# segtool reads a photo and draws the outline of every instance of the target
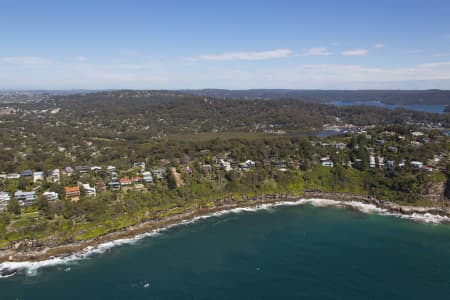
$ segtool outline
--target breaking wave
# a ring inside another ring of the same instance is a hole
[[[29,261],[19,262],[6,262],[0,263],[0,278],[6,278],[18,274],[24,274],[28,276],[36,276],[40,268],[52,267],[62,265],[69,265],[81,260],[88,258],[93,255],[104,253],[117,246],[134,244],[139,241],[145,238],[159,235],[162,232],[174,227],[193,223],[205,219],[232,213],[253,212],[260,210],[268,210],[275,207],[286,206],[311,205],[317,207],[331,207],[329,206],[351,208],[366,214],[376,214],[396,217],[404,219],[436,224],[446,222],[450,222],[450,218],[446,216],[442,216],[428,213],[415,213],[409,214],[393,213],[386,209],[377,207],[376,205],[355,201],[343,201],[312,198],[314,199],[302,199],[295,201],[282,201],[274,203],[263,204],[251,207],[243,207],[230,209],[217,212],[184,220],[174,224],[129,238],[118,239],[100,244],[96,246],[89,246],[81,251],[66,256],[54,257],[40,261],[33,262]]]

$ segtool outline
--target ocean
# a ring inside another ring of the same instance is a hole
[[[253,211],[240,210],[236,212],[199,220],[193,223],[174,227],[128,244],[111,248],[105,247],[103,253],[93,254],[87,258],[40,268],[31,268],[11,277],[0,279],[0,299],[224,299],[450,299],[450,224],[432,224],[335,207],[318,207],[310,205],[294,206],[283,206]]]

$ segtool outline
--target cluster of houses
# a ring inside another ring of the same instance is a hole
[[[106,173],[107,183],[100,180],[92,186],[87,183],[79,182],[72,186],[64,186],[64,196],[52,191],[43,192],[41,196],[50,201],[55,201],[64,197],[75,202],[79,200],[81,196],[90,197],[96,197],[98,193],[106,190],[117,191],[132,188],[138,190],[145,190],[146,184],[150,184],[157,180],[166,179],[166,168],[154,168],[148,171],[144,162],[135,162],[133,166],[133,173],[128,172],[129,177],[120,177],[115,166],[110,165],[106,167],[80,165],[51,170],[47,172],[26,170],[21,173],[0,174],[0,180],[14,180],[22,178],[30,179],[36,184],[43,182],[60,183],[62,176],[68,176],[79,175],[80,180],[87,173],[94,175],[101,172]],[[298,169],[302,162],[294,159],[288,160],[279,160],[274,156],[270,156],[266,159],[260,161],[246,160],[242,162],[222,155],[218,155],[209,163],[200,164],[200,168],[207,173],[217,170],[246,172],[254,168],[265,167],[272,167],[280,171],[285,172],[292,168]],[[432,172],[434,168],[420,161],[407,161],[403,159],[394,160],[385,158],[381,152],[372,147],[367,147],[369,167],[389,170],[397,168],[404,168],[408,163],[411,169],[426,172]],[[12,194],[0,191],[0,211],[5,209],[13,196],[22,206],[28,206],[36,204],[38,187],[30,191],[17,190]],[[340,142],[321,142],[311,142],[316,146],[330,148],[337,152],[348,150],[347,144]],[[384,153],[389,157],[397,157],[399,156],[386,154],[385,152],[395,154],[400,150],[395,146],[386,146],[384,139],[373,139],[375,145],[384,149]],[[333,168],[336,163],[328,156],[322,156],[319,164],[324,167]],[[420,132],[412,132],[411,134],[416,140],[420,138],[420,143],[426,143],[430,140]],[[347,167],[353,167],[362,161],[360,158],[353,161],[340,162]],[[192,171],[188,165],[183,165],[183,171],[187,174],[192,174]],[[169,164],[169,160],[161,160],[161,167]],[[397,135],[398,140],[405,140],[404,136]],[[366,137],[370,138],[366,133]]]
[[[392,170],[396,168],[401,168],[405,167],[407,163],[405,159],[399,159],[395,161],[391,159],[387,159],[378,151],[373,147],[368,147],[367,145],[366,149],[369,155],[369,167],[383,169]],[[422,131],[413,131],[410,133],[411,139],[410,143],[414,146],[418,146],[423,145],[431,141]],[[399,148],[396,146],[387,146],[387,141],[382,138],[373,138],[374,144],[378,147],[384,148],[388,153],[395,154],[399,152]],[[344,150],[348,148],[346,144],[341,142],[326,142],[322,141],[320,142],[313,142],[314,145],[318,144],[323,147],[327,147],[337,150],[335,151]],[[409,164],[413,170],[418,170],[429,173],[433,171],[433,167],[420,161],[410,161]],[[395,138],[403,144],[407,137],[404,135],[399,135],[394,132],[384,131],[382,135]],[[327,156],[321,158],[321,165],[325,167],[333,167],[334,165],[333,161]],[[356,159],[353,161],[342,161],[342,165],[349,167],[356,166],[362,162],[362,159]],[[364,130],[359,130],[354,133],[360,134],[364,134],[369,141],[373,137]],[[435,162],[439,162],[442,157],[436,157],[432,160]],[[387,155],[391,157],[395,155]]]
[[[144,183],[153,183],[154,179],[163,180],[166,176],[166,170],[162,168],[156,168],[148,172],[144,162],[133,163],[133,168],[140,170],[138,176],[126,177],[119,178],[116,167],[110,166],[103,168],[99,166],[74,166],[76,167],[68,166],[61,169],[55,169],[47,172],[39,171],[26,170],[21,173],[0,174],[0,179],[7,180],[17,180],[21,178],[31,179],[35,184],[46,182],[60,183],[62,175],[71,177],[76,174],[97,173],[104,170],[108,173],[110,180],[107,184],[99,181],[94,187],[87,183],[78,182],[77,185],[64,187],[64,197],[74,202],[78,201],[82,195],[86,197],[96,197],[97,193],[108,189],[112,191],[118,191],[124,188],[131,188],[142,190],[145,188]],[[36,203],[38,197],[37,193],[39,186],[30,191],[26,191],[18,190],[11,194],[7,192],[0,192],[0,211],[5,210],[12,197],[18,201],[19,205],[24,206],[30,206]],[[49,201],[56,201],[63,196],[51,191],[42,192],[42,196]]]

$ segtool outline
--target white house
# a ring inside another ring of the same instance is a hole
[[[370,155],[369,160],[369,164],[370,168],[375,168],[376,164],[375,157],[372,155]]]
[[[382,169],[385,167],[384,161],[384,157],[379,156],[378,159],[378,166],[381,170]]]
[[[222,167],[225,171],[231,171],[232,169],[231,164],[230,162],[223,159],[220,159],[219,162]]]
[[[415,161],[411,161],[410,164],[412,168],[417,169],[418,169],[422,168],[423,164],[423,162]]]
[[[153,177],[151,173],[152,172],[147,171],[142,173],[143,181],[147,183],[152,183],[153,181]]]
[[[11,198],[9,193],[7,192],[0,192],[0,211],[4,210],[6,209],[9,202]]]
[[[18,179],[20,178],[20,174],[16,173],[11,173],[7,174],[6,178],[9,179]]]
[[[58,183],[60,182],[60,170],[58,169],[54,169],[51,173],[49,177],[49,180],[53,182]]]
[[[158,179],[164,179],[166,175],[166,173],[165,169],[160,168],[152,170],[154,176]]]
[[[36,183],[40,181],[42,182],[45,179],[44,172],[40,171],[36,172],[34,172],[33,175],[33,182]]]
[[[54,192],[47,191],[42,194],[45,199],[47,199],[47,201],[55,201],[59,199],[59,197],[58,193]]]
[[[83,189],[84,195],[88,197],[96,197],[96,191],[94,187],[92,187],[87,183],[83,184],[81,184],[81,185]]]
[[[140,169],[142,173],[143,172],[144,172],[146,168],[146,166],[145,162],[135,162],[134,164],[133,162],[133,167],[136,167]]]
[[[325,167],[333,167],[334,165],[333,161],[330,161],[332,160],[328,157],[325,157],[321,158],[321,165]]]
[[[37,199],[36,194],[34,191],[28,192],[24,192],[20,190],[19,190],[14,193],[14,198],[18,201],[20,205],[27,206],[33,205]]]

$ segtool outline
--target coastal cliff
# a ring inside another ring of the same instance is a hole
[[[38,261],[57,256],[65,256],[82,251],[87,248],[96,247],[104,243],[120,239],[128,238],[177,224],[184,223],[203,217],[240,208],[257,208],[263,205],[273,206],[284,205],[294,205],[302,200],[318,199],[334,201],[335,205],[356,209],[361,205],[370,205],[370,209],[379,209],[379,212],[402,215],[406,217],[416,215],[427,215],[439,217],[442,222],[450,222],[450,210],[446,207],[432,206],[428,207],[406,206],[387,201],[380,200],[369,196],[357,195],[342,193],[327,193],[316,191],[306,191],[303,195],[277,194],[269,194],[256,197],[243,197],[242,199],[228,198],[215,200],[213,206],[195,209],[189,208],[181,212],[170,214],[162,218],[156,218],[136,224],[89,239],[78,241],[67,241],[63,243],[57,243],[51,240],[26,239],[10,243],[7,248],[0,250],[0,262],[11,261]]]

